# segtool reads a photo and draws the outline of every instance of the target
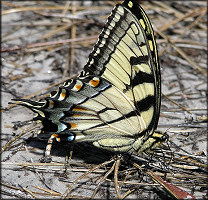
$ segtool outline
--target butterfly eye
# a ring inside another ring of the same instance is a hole
[[[166,141],[170,138],[169,137],[165,132],[161,138],[161,141]]]

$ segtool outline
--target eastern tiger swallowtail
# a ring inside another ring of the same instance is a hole
[[[159,145],[167,139],[167,135],[156,130],[160,111],[161,91],[160,69],[153,29],[147,16],[136,0],[126,0],[121,4],[116,5],[109,17],[96,43],[82,72],[76,77],[67,81],[59,88],[57,92],[52,92],[50,97],[45,98],[45,102],[39,102],[23,99],[16,99],[22,105],[28,108],[38,114],[33,120],[40,120],[43,125],[42,134],[51,134],[51,141],[54,137],[59,141],[63,140],[80,142],[83,141],[90,141],[97,147],[119,152],[142,152],[153,149]]]

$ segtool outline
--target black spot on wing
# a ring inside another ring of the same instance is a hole
[[[135,102],[135,106],[137,107],[140,112],[147,111],[150,107],[154,106],[155,97],[151,95],[148,95],[147,97],[139,101],[137,101]]]
[[[144,72],[140,71],[135,75],[137,76],[133,77],[131,84],[132,88],[133,87],[137,85],[145,83],[153,83],[154,85],[154,78],[152,74],[148,74]]]
[[[131,66],[134,65],[138,65],[143,63],[146,64],[147,63],[149,58],[148,55],[144,55],[146,56],[142,56],[134,57],[133,56],[130,58],[130,62]]]

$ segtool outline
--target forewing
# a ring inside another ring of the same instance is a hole
[[[114,85],[132,101],[143,119],[147,128],[153,130],[156,128],[159,116],[160,104],[160,73],[155,40],[153,30],[146,14],[136,1],[125,1],[124,3],[115,7],[108,19],[99,38],[90,55],[88,61],[80,75],[82,77],[90,74],[94,75],[98,75],[104,78]]]

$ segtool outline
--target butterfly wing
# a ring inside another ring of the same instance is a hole
[[[82,77],[90,74],[101,76],[110,82],[126,95],[134,104],[145,122],[147,129],[154,130],[157,126],[160,109],[160,70],[153,30],[147,15],[136,1],[125,1],[122,5],[118,5],[113,9],[111,14],[108,18],[107,22],[101,33],[97,42],[94,47],[84,68],[80,75]]]
[[[145,13],[136,1],[125,0],[123,4],[116,5],[108,19],[106,24],[97,41],[82,72],[75,78],[67,81],[61,86],[57,92],[53,93],[42,102],[35,102],[28,100],[19,99],[22,105],[27,107],[37,113],[35,120],[40,120],[43,125],[43,132],[50,134],[57,138],[63,137],[69,141],[92,141],[95,146],[113,151],[134,151],[141,152],[156,146],[167,138],[161,134],[154,132],[158,122],[160,105],[160,73],[156,46],[151,25]]]

